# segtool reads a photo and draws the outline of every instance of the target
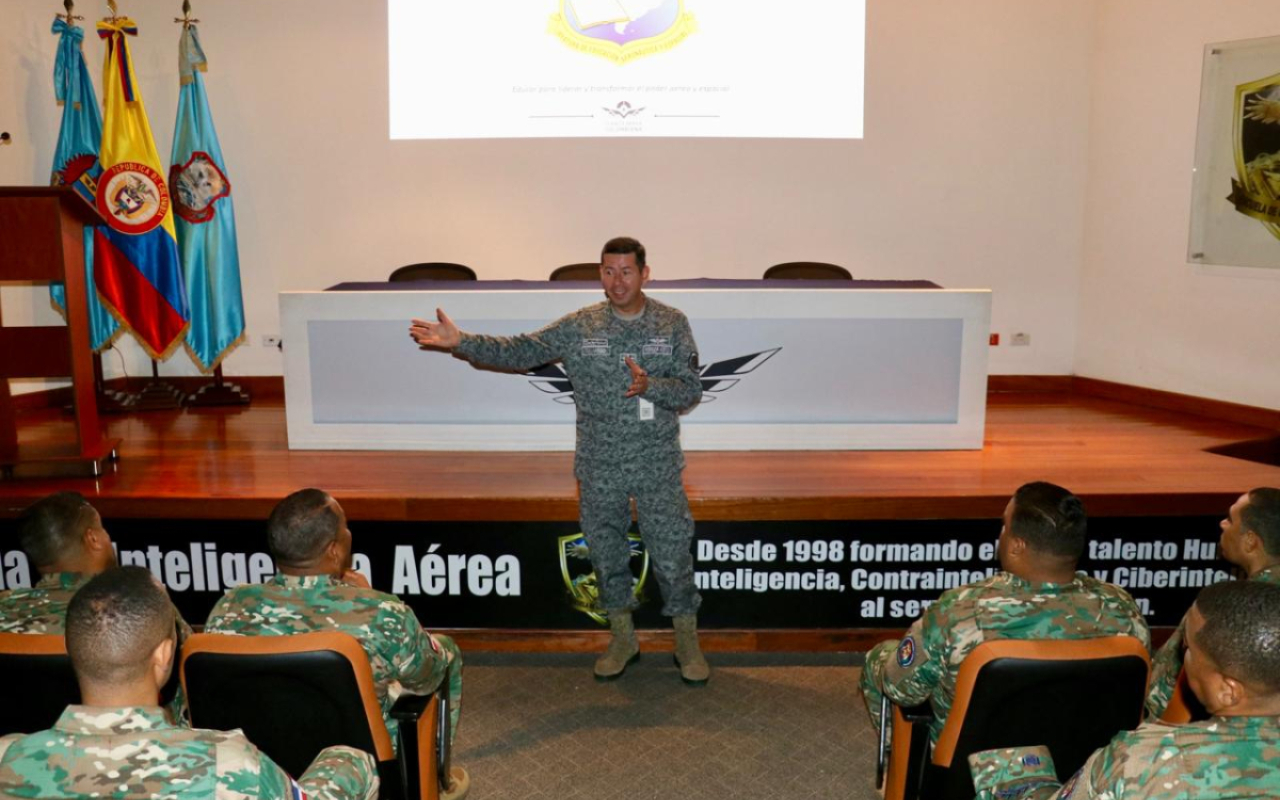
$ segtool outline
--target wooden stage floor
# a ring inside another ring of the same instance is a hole
[[[1221,515],[1240,492],[1259,485],[1280,486],[1280,467],[1207,452],[1207,448],[1277,437],[1273,430],[1073,393],[1024,393],[990,394],[985,444],[981,451],[688,453],[685,478],[695,518],[702,520],[998,519],[1011,492],[1022,482],[1041,479],[1059,483],[1081,495],[1094,516]],[[289,451],[283,406],[267,399],[245,409],[148,412],[106,419],[110,436],[123,438],[119,461],[101,478],[0,481],[0,518],[15,517],[25,505],[51,491],[69,488],[84,492],[106,517],[264,519],[277,499],[300,487],[317,486],[339,497],[352,520],[408,520],[567,521],[576,519],[576,487],[569,453],[508,453]],[[69,418],[54,410],[32,410],[20,414],[20,441],[38,443],[68,436]]]

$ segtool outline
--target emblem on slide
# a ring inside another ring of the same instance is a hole
[[[559,12],[551,17],[548,30],[566,45],[580,52],[604,58],[621,65],[638,58],[663,52],[677,46],[696,29],[693,15],[686,11],[684,0],[559,0]]]
[[[171,166],[169,185],[173,187],[175,212],[186,221],[192,223],[203,223],[213,219],[215,212],[215,201],[230,194],[231,189],[229,181],[209,155],[201,151],[195,151],[184,165]]]
[[[744,376],[753,372],[783,348],[779,347],[743,356],[735,357],[704,365],[697,365],[695,356],[689,360],[699,376],[702,389],[701,403],[713,402],[718,394],[736,386]],[[536,368],[524,375],[537,379],[529,383],[544,393],[554,395],[553,400],[558,403],[574,404],[573,385],[561,364],[553,363]],[[652,343],[644,347],[645,351],[666,346]]]
[[[1228,198],[1238,212],[1261,222],[1273,236],[1280,238],[1280,73],[1270,77],[1237,86],[1235,93],[1233,132],[1234,157],[1237,175],[1232,181],[1232,191]]]
[[[558,537],[559,559],[563,581],[568,593],[571,607],[575,610],[586,614],[598,624],[608,625],[607,611],[600,605],[598,581],[589,560],[589,548],[582,533]],[[627,534],[633,578],[633,593],[637,600],[642,600],[649,569],[649,555],[639,534],[631,532]]]
[[[170,199],[164,180],[158,172],[144,164],[133,162],[121,162],[107,169],[98,180],[97,207],[112,229],[123,233],[137,235],[146,233],[160,225],[169,209]]]

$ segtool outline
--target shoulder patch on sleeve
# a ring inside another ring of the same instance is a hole
[[[916,646],[913,637],[909,636],[902,640],[897,650],[896,656],[899,667],[909,667],[914,663],[916,654]]]

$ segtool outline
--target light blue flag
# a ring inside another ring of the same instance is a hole
[[[186,348],[201,371],[210,372],[244,339],[245,324],[231,186],[215,130],[201,74],[207,67],[195,24],[185,25],[180,43],[179,58],[181,85],[170,170],[169,185],[174,208],[178,248],[189,298],[191,316]]]
[[[56,186],[71,185],[89,204],[94,205],[98,179],[102,171],[98,158],[102,127],[101,116],[95,92],[82,53],[83,29],[60,18],[54,21],[52,31],[60,36],[54,72],[55,97],[63,111],[58,141],[54,156],[51,183]],[[94,274],[94,227],[85,227],[84,246],[91,349],[96,352],[108,348],[120,332],[119,325],[102,304],[95,289]],[[65,315],[65,287],[61,284],[51,285],[51,297],[58,310]]]

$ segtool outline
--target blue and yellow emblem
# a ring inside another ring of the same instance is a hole
[[[568,46],[580,52],[605,58],[621,65],[635,59],[667,51],[683,42],[696,28],[693,15],[685,10],[684,0],[559,0],[559,12],[551,17],[548,30]]]
[[[589,548],[582,533],[558,537],[559,558],[563,580],[569,596],[570,605],[574,610],[582,612],[601,625],[608,625],[608,614],[600,604],[598,580],[589,560]],[[631,532],[627,534],[633,578],[633,594],[638,600],[642,600],[650,563],[649,555],[639,534]]]

